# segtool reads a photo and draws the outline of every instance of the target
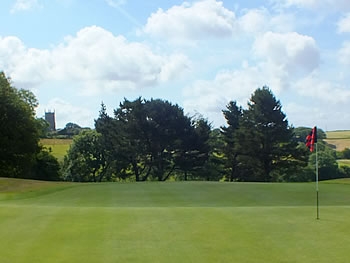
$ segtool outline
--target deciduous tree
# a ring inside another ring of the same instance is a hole
[[[74,137],[73,142],[69,149],[64,161],[64,172],[65,180],[83,182],[101,182],[105,174],[107,166],[104,150],[101,143],[101,134],[97,133],[94,129],[90,131],[85,131],[78,135]]]
[[[0,176],[30,178],[31,176],[32,168],[35,163],[35,156],[41,150],[38,144],[39,138],[39,134],[36,120],[34,116],[34,109],[37,104],[35,97],[30,91],[18,90],[11,85],[11,81],[7,78],[3,72],[0,72]]]

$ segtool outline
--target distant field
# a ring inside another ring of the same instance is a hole
[[[350,131],[348,130],[344,130],[340,131],[330,131],[326,133],[327,135],[327,139],[350,139]]]
[[[48,149],[51,149],[53,155],[61,162],[64,160],[64,156],[65,156],[72,142],[72,139],[42,139],[41,138],[40,143]]]
[[[341,166],[350,166],[350,159],[339,159],[341,160],[337,160],[338,164]]]
[[[32,181],[0,179],[0,234],[2,242],[0,249],[0,263],[47,262],[81,262],[88,263],[101,262],[105,263],[120,262],[228,262],[250,263],[263,262],[308,262],[326,263],[348,262],[350,255],[350,244],[348,240],[350,233],[350,180],[339,180],[320,183],[320,220],[315,220],[315,185],[311,183],[239,183],[191,182],[113,183],[87,184],[71,183],[52,183]]]
[[[329,144],[334,145],[337,151],[341,151],[345,149],[346,148],[350,148],[350,131],[346,130],[348,131],[331,131],[326,133],[327,137],[327,138],[325,141]]]

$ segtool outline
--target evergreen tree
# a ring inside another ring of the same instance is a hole
[[[210,174],[208,170],[208,163],[210,151],[209,138],[210,140],[211,127],[207,120],[202,117],[198,117],[192,120],[192,125],[187,129],[187,133],[181,136],[181,143],[180,150],[176,156],[175,162],[179,170],[183,171],[183,180],[195,180],[201,179],[210,180],[211,178]]]
[[[221,132],[223,136],[225,144],[223,149],[224,151],[226,163],[225,165],[229,172],[229,181],[240,179],[240,175],[238,169],[238,159],[237,161],[238,155],[238,149],[239,148],[235,147],[236,143],[236,131],[238,130],[239,126],[242,116],[242,108],[237,106],[236,101],[231,101],[226,107],[227,109],[222,111],[227,123],[227,126],[221,126]]]
[[[244,180],[265,181],[271,181],[282,180],[278,178],[281,171],[290,171],[291,168],[299,167],[306,164],[303,157],[306,149],[300,150],[297,143],[293,139],[293,128],[289,126],[286,116],[282,111],[282,105],[275,97],[269,88],[265,86],[256,90],[252,95],[248,105],[248,109],[243,111],[243,113],[236,136],[236,145],[235,150],[240,154],[239,158],[241,168],[245,175]]]

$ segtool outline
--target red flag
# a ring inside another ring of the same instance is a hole
[[[314,144],[317,143],[317,127],[315,126],[307,136],[306,139],[306,145],[312,153],[314,150]]]

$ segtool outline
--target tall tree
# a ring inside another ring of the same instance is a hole
[[[237,140],[236,149],[240,154],[240,159],[241,165],[245,171],[246,178],[249,180],[260,181],[272,181],[276,180],[275,175],[279,169],[286,169],[289,167],[299,165],[304,162],[298,162],[300,159],[297,148],[298,144],[293,139],[293,129],[288,124],[286,116],[282,111],[282,106],[279,100],[277,100],[269,88],[265,86],[256,90],[252,95],[248,104],[248,109],[243,111],[243,115],[236,136]]]
[[[225,144],[223,148],[225,155],[226,167],[229,171],[229,181],[233,181],[235,179],[239,179],[240,177],[237,167],[238,165],[238,150],[236,146],[235,148],[236,142],[236,131],[238,130],[240,121],[241,121],[243,111],[241,107],[238,107],[236,101],[230,101],[226,107],[227,109],[222,111],[227,123],[227,126],[221,126],[221,132],[223,136]]]
[[[109,116],[106,109],[106,107],[102,102],[101,109],[99,113],[99,118],[95,122],[95,126],[96,130],[101,136],[99,139],[104,155],[106,162],[106,169],[105,175],[108,180],[114,177],[119,177],[120,179],[124,179],[127,177],[126,172],[129,168],[129,164],[128,160],[125,160],[125,154],[122,152],[120,144],[124,137],[124,133],[121,126],[119,121]]]
[[[182,141],[185,136],[189,134],[191,127],[191,119],[184,115],[183,109],[176,105],[171,104],[170,102],[157,99],[155,100],[151,100],[146,102],[147,121],[149,126],[149,143],[152,160],[152,170],[157,180],[162,181],[167,180],[176,167],[176,164],[174,158],[177,152],[181,151]]]
[[[124,166],[132,166],[130,167],[134,174],[136,181],[145,181],[149,176],[152,168],[150,146],[149,121],[148,113],[145,104],[147,102],[140,97],[132,102],[124,98],[124,102],[120,104],[119,108],[114,111],[115,117],[115,125],[114,129],[117,130],[118,137],[113,140],[116,142],[119,159],[124,160]]]
[[[192,172],[207,160],[207,155],[206,141],[211,127],[204,120],[192,121],[190,117],[184,115],[182,108],[169,102],[158,99],[145,100],[140,98],[133,101],[124,100],[114,112],[114,118],[109,117],[103,105],[99,118],[96,122],[96,130],[102,134],[102,139],[108,151],[108,156],[113,156],[110,160],[114,160],[124,171],[131,172],[136,181],[141,181],[152,179],[162,181],[166,180],[178,170],[189,170],[190,164]]]
[[[175,157],[175,163],[178,169],[182,171],[184,180],[192,179],[203,179],[210,180],[211,178],[210,174],[207,169],[209,159],[210,149],[209,141],[210,137],[211,130],[211,126],[207,120],[200,116],[198,117],[194,117],[192,120],[191,126],[188,126],[185,133],[179,138],[181,141],[180,149],[177,153]]]
[[[226,161],[223,154],[224,150],[225,141],[220,129],[216,128],[211,130],[208,142],[210,153],[209,151],[209,156],[208,161],[205,166],[205,168],[207,175],[210,179],[210,180],[214,180],[217,181],[227,177],[225,176],[227,175],[225,165],[226,165]]]
[[[41,150],[38,144],[39,138],[38,124],[34,116],[35,112],[34,110],[37,105],[37,102],[34,95],[30,91],[22,90],[18,90],[11,85],[11,81],[7,78],[3,72],[0,72],[0,176],[30,178],[31,176],[32,168],[35,163],[36,154]]]

